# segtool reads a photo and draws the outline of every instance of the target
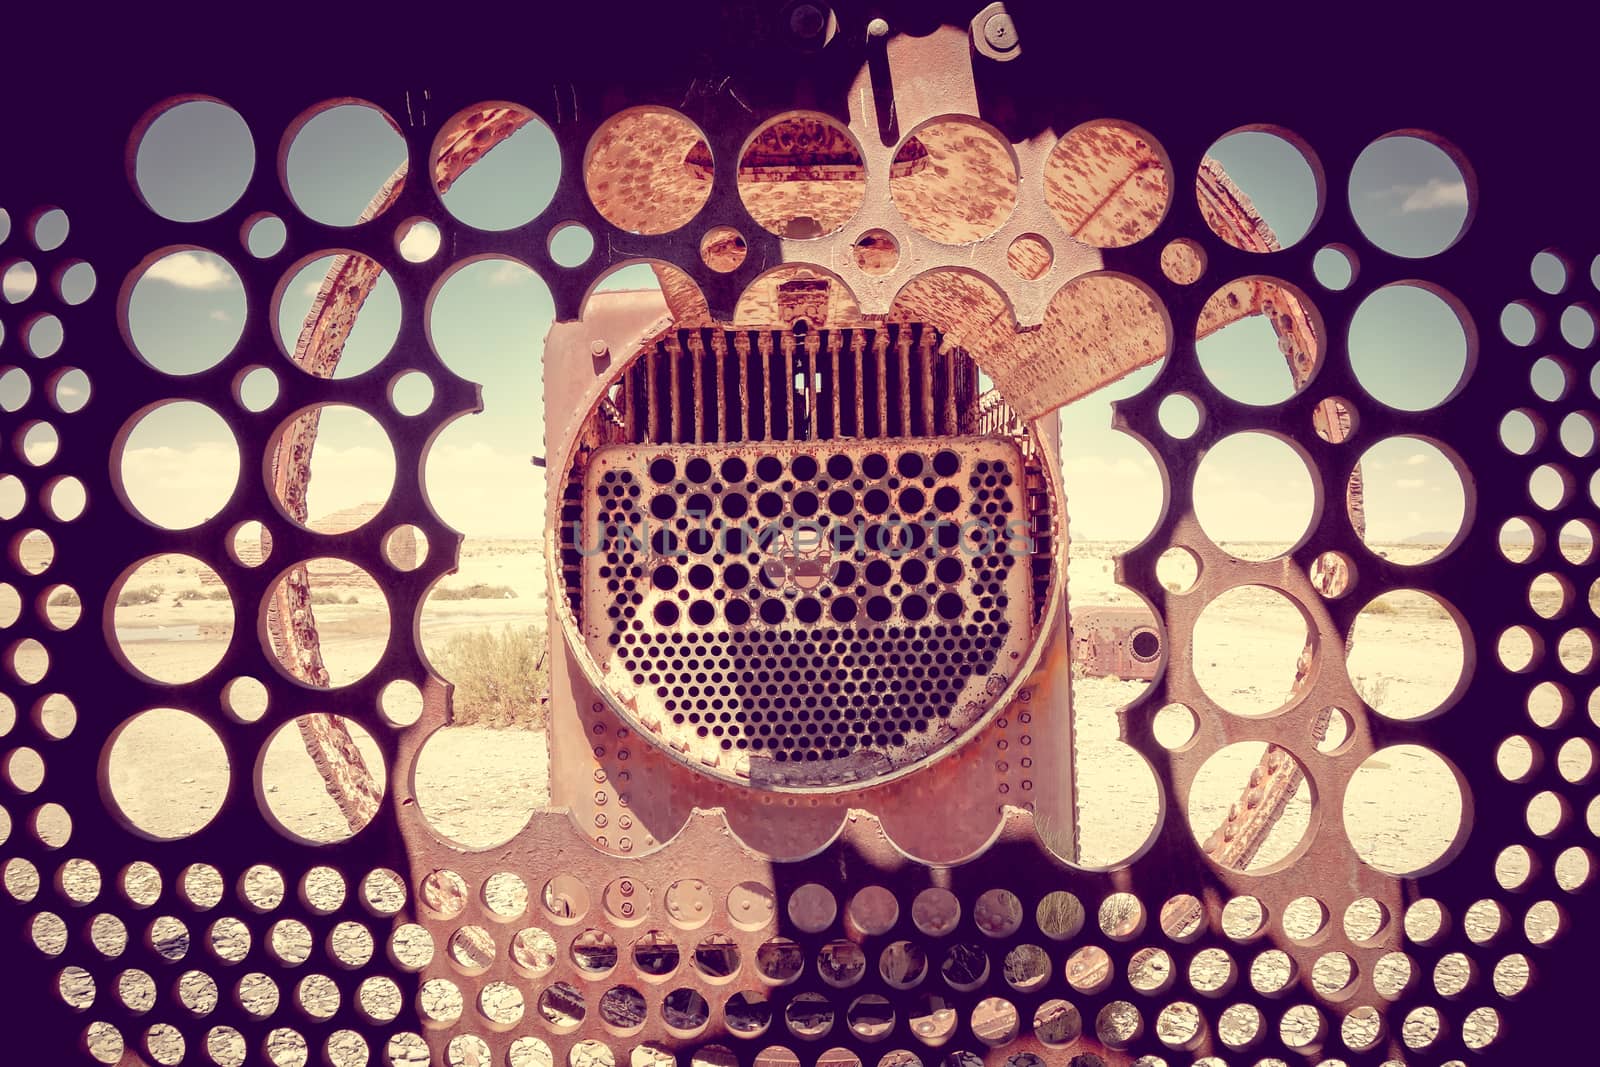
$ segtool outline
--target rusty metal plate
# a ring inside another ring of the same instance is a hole
[[[694,448],[613,446],[595,452],[587,469],[581,551],[584,555],[582,631],[618,709],[650,737],[713,775],[768,788],[802,788],[866,782],[932,757],[987,720],[1033,640],[1034,620],[1029,562],[1034,552],[1021,452],[1005,437],[947,437]]]

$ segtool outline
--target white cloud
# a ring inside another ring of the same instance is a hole
[[[238,479],[240,463],[237,447],[231,442],[212,441],[184,448],[162,446],[128,449],[123,453],[122,470],[123,485],[138,514],[157,524],[175,528],[187,528],[209,519],[226,501]]]
[[[517,263],[509,261],[501,261],[487,277],[487,281],[493,285],[511,285],[518,284],[528,279],[532,272],[527,268]]]
[[[322,283],[324,279],[319,277],[308,281],[301,289],[303,295],[314,299],[320,290]]]
[[[1404,461],[1406,466],[1418,466],[1423,465],[1429,462],[1430,456],[1425,453],[1417,452],[1409,455]]]
[[[164,282],[186,289],[217,290],[236,288],[239,284],[237,278],[221,259],[208,253],[188,251],[171,254],[156,262],[146,271],[144,278]]]
[[[1438,178],[1431,178],[1420,185],[1395,185],[1388,192],[1400,198],[1398,209],[1401,213],[1414,213],[1445,209],[1465,208],[1468,202],[1467,189],[1463,180],[1448,181]]]
[[[227,311],[223,309],[217,308],[211,310],[208,314],[209,318],[215,321],[224,322],[230,321],[231,317]]]
[[[423,262],[429,259],[438,251],[442,239],[439,231],[435,226],[419,224],[411,226],[399,243],[399,249],[403,257],[412,262]]]
[[[1398,489],[1405,490],[1418,490],[1426,487],[1427,483],[1425,479],[1417,478],[1405,478],[1398,480],[1396,484]]]
[[[40,438],[28,441],[24,444],[24,453],[28,461],[36,465],[42,465],[54,456],[59,446],[59,440],[51,434]]]
[[[545,480],[543,470],[532,465],[527,455],[505,452],[480,441],[460,444],[439,442],[429,451],[424,480],[429,500],[444,522],[470,536],[520,538],[543,536]]]
[[[7,301],[19,301],[32,294],[37,284],[37,271],[31,264],[20,261],[4,272],[3,282],[0,282],[0,290]]]

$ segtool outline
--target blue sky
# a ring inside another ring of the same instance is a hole
[[[476,536],[534,536],[542,528],[542,474],[528,459],[544,452],[540,357],[554,310],[544,281],[519,263],[489,260],[464,267],[444,284],[425,322],[436,351],[452,370],[484,385],[485,412],[454,422],[436,441],[425,473],[430,496],[446,522]],[[134,290],[128,313],[134,344],[155,366],[181,377],[221,361],[240,336],[244,305],[237,275],[226,261],[250,255],[243,247],[176,254],[156,264]],[[1160,491],[1154,462],[1137,442],[1110,429],[1110,400],[1140,389],[1154,373],[1146,369],[1063,411],[1063,460],[1075,539],[1134,540],[1155,523]],[[1369,146],[1351,176],[1329,175],[1327,196],[1349,195],[1360,225],[1399,255],[1427,254],[1453,241],[1465,215],[1465,192],[1458,170],[1437,148],[1406,137]],[[1395,288],[1368,296],[1350,337],[1358,377],[1373,394],[1398,407],[1415,410],[1436,403],[1460,380],[1466,348],[1459,325],[1440,299],[1420,288]],[[149,130],[135,160],[138,185],[153,208],[180,221],[209,217],[232,205],[257,160],[239,117],[221,105],[197,101],[172,110]],[[159,410],[135,433],[124,465],[131,492],[152,519],[191,526],[219,507],[240,468],[223,412],[209,413],[189,403]],[[307,215],[333,224],[351,224],[405,154],[400,137],[372,109],[349,105],[324,112],[300,130],[284,164],[291,195]],[[1300,500],[1310,473],[1285,445],[1258,435],[1230,443],[1208,462],[1198,489],[1219,539],[1295,539],[1310,519]],[[537,216],[553,197],[559,166],[550,131],[534,121],[468,171],[443,200],[461,222],[489,229],[511,229]],[[1459,524],[1460,483],[1447,462],[1430,448],[1402,440],[1377,444],[1369,457],[1369,515],[1375,540],[1394,540]],[[1224,137],[1211,151],[1288,245],[1304,235],[1317,209],[1313,172],[1292,145],[1270,134],[1249,132]],[[328,413],[317,450],[310,501],[312,517],[370,498],[393,479],[393,454],[370,419],[349,410]],[[1267,323],[1253,318],[1201,342],[1202,366],[1220,389],[1248,403],[1274,403],[1288,395],[1292,384]],[[387,277],[366,305],[348,345],[340,376],[381,369],[400,326],[401,307]],[[291,347],[327,262],[322,258],[296,268],[291,263],[276,324]],[[298,372],[279,351],[247,354],[261,368],[242,390],[241,401],[254,409],[272,401],[273,381]],[[437,236],[384,217],[369,225],[394,227],[397,256],[437,256]],[[556,239],[558,259],[579,263],[593,246],[588,234],[569,230]],[[653,285],[648,268],[630,267],[607,279],[608,289]],[[28,278],[6,275],[5,296],[14,300]],[[427,389],[407,388],[402,398],[414,406],[425,401]],[[0,408],[13,386],[0,376]],[[1207,276],[1198,285],[1214,288],[1229,279]],[[1191,183],[1179,179],[1176,195],[1193,195]],[[1264,274],[1274,270],[1271,255],[1260,257]],[[100,298],[114,288],[102,278]]]

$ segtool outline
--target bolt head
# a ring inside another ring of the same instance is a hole
[[[827,13],[820,5],[813,3],[799,3],[792,8],[789,15],[789,31],[798,38],[805,40],[814,39],[823,32],[827,21]]]
[[[867,30],[869,38],[880,39],[886,37],[890,29],[888,22],[884,19],[879,17],[873,19],[868,23]]]
[[[998,51],[1006,51],[1016,48],[1019,42],[1015,25],[1011,16],[1003,11],[996,11],[985,22],[983,30],[985,41]]]

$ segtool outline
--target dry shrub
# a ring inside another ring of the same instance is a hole
[[[436,664],[443,676],[453,684],[452,720],[453,724],[545,729],[549,677],[547,656],[548,640],[543,628],[507,625],[498,633],[488,628],[461,632],[449,637]]]

